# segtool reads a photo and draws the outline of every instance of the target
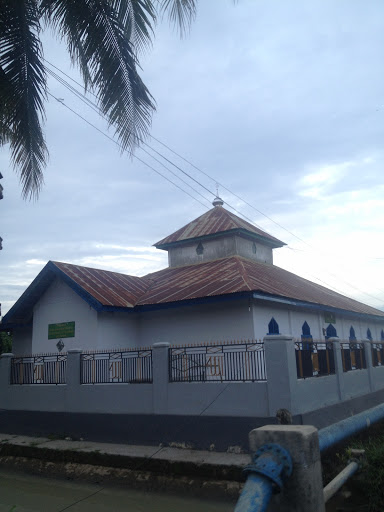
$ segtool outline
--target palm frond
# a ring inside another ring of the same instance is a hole
[[[128,2],[115,3],[110,0],[42,0],[42,6],[45,16],[67,42],[71,57],[81,66],[78,56],[80,46],[87,64],[87,68],[99,99],[101,111],[115,128],[118,138],[124,149],[128,148],[132,150],[147,133],[151,121],[151,117],[154,107],[153,99],[140,77],[137,71],[136,53],[130,40],[127,36],[127,26],[129,13],[123,13],[123,8]],[[113,3],[120,9],[118,13],[113,7]],[[125,24],[120,20],[125,20]]]
[[[161,11],[164,13],[168,13],[169,20],[178,28],[181,37],[183,37],[189,32],[191,24],[194,20],[196,16],[196,8],[197,0],[161,0]]]
[[[156,13],[152,0],[111,0],[111,6],[117,14],[118,18],[124,29],[126,35],[132,44],[137,54],[138,53],[147,49],[152,43],[152,38],[154,34],[153,27],[156,21]]]
[[[3,127],[0,131],[4,141],[9,140],[11,147],[11,157],[16,171],[19,175],[22,186],[22,193],[25,198],[32,198],[37,197],[43,182],[42,170],[46,163],[48,154],[42,130],[41,123],[45,116],[44,107],[44,100],[46,93],[46,77],[44,67],[42,63],[42,50],[40,41],[38,36],[40,28],[37,4],[35,0],[1,0],[0,31],[0,69],[2,69],[0,119]]]

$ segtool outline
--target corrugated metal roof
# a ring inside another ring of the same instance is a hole
[[[256,262],[237,256],[179,268],[168,268],[145,277],[152,279],[153,283],[144,296],[139,300],[138,304],[154,304],[247,291],[260,292],[355,312],[359,313],[384,316],[384,312],[349,298],[315,283],[307,280],[274,265]]]
[[[57,262],[48,263],[4,318],[4,324],[13,322],[22,323],[30,319],[35,304],[56,276],[60,276],[94,307],[111,307],[132,309],[141,306],[162,304],[246,292],[256,292],[291,299],[316,305],[344,310],[356,313],[384,317],[384,312],[347,297],[296,275],[276,266],[253,261],[237,256],[183,267],[169,268],[150,274],[141,278],[124,274]]]
[[[238,229],[247,231],[251,234],[259,236],[268,240],[273,246],[278,247],[285,245],[284,243],[248,222],[242,219],[220,206],[217,206],[165,238],[153,245],[160,248],[170,244],[196,238],[212,235]]]
[[[51,262],[58,268],[80,286],[85,291],[104,306],[125,307],[133,307],[148,288],[149,282],[144,278],[137,277],[119,273],[64,263],[56,262]]]
[[[237,256],[183,267],[167,268],[140,278],[123,274],[62,263],[52,262],[83,289],[103,305],[118,307],[131,307],[143,305],[152,305],[250,291],[263,293],[360,313],[384,316],[383,312],[300,277],[277,266],[253,261]]]

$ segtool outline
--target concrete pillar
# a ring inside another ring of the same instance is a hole
[[[80,385],[81,361],[81,357],[82,351],[81,349],[70,349],[67,353],[67,362],[66,383],[68,388],[74,388],[73,391]]]
[[[8,402],[10,393],[9,387],[10,389],[11,365],[11,361],[15,354],[9,353],[3,353],[0,358],[0,408],[4,408],[4,409],[8,408]]]
[[[157,342],[152,347],[153,380],[153,385],[152,387],[153,391],[152,395],[153,399],[153,414],[166,414],[168,409],[168,396],[169,374],[168,366],[169,366],[168,356],[170,343],[164,342]]]
[[[366,364],[368,375],[370,391],[372,392],[375,391],[375,383],[373,373],[373,369],[372,348],[372,342],[368,339],[363,339],[362,342],[364,346],[364,348]]]
[[[78,402],[78,396],[80,385],[81,359],[82,349],[70,349],[67,353],[66,387],[65,388],[65,410],[68,412],[78,412],[75,404],[79,403]]]
[[[272,512],[325,512],[323,492],[322,472],[318,436],[318,431],[314,426],[278,425],[267,425],[250,432],[249,437],[250,448],[252,455],[263,445],[269,443],[277,443],[287,450],[292,457],[293,467],[292,475],[287,479],[281,493],[273,495],[268,510]]]
[[[333,346],[334,354],[335,368],[335,372],[337,379],[338,394],[341,401],[345,400],[345,385],[344,374],[341,351],[340,340],[338,337],[328,338],[327,342],[332,342]]]
[[[267,384],[269,408],[269,416],[275,416],[278,409],[287,409],[293,414],[297,413],[296,409],[295,398],[297,383],[297,374],[294,341],[292,336],[280,335],[268,335],[264,337],[265,360],[267,376]]]

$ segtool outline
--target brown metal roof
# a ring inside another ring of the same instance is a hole
[[[233,230],[244,230],[252,235],[256,235],[268,240],[270,244],[275,247],[282,247],[284,243],[248,222],[242,219],[220,206],[216,206],[204,214],[165,238],[154,244],[156,247],[161,248],[170,244],[196,238],[222,233]]]
[[[104,306],[125,307],[133,307],[141,296],[145,293],[150,283],[144,278],[137,277],[114,272],[58,262],[51,262],[63,272],[85,291]]]
[[[253,261],[237,256],[188,266],[164,269],[141,278],[113,272],[63,263],[52,262],[69,277],[104,306],[127,307],[153,304],[160,304],[248,291],[264,293],[316,304],[360,313],[384,316],[384,312],[342,295],[336,292],[298,276],[277,266]]]
[[[209,262],[177,268],[168,268],[146,276],[154,282],[137,304],[155,304],[248,291],[259,292],[340,309],[361,313],[382,316],[384,317],[384,312],[344,296],[338,293],[300,277],[281,268],[273,265],[255,262],[237,256]]]
[[[132,308],[136,306],[153,305],[246,292],[253,292],[286,298],[308,303],[359,313],[384,317],[384,312],[354,300],[307,280],[276,266],[253,261],[237,256],[176,268],[169,268],[140,277],[64,263],[50,262],[44,268],[4,318],[5,323],[23,323],[30,318],[35,304],[57,275],[62,276],[89,304],[121,308]],[[98,303],[93,304],[93,299]]]

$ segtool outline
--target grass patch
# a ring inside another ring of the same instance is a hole
[[[358,510],[362,512],[384,512],[384,424],[379,424],[365,431],[341,446],[336,450],[327,454],[322,458],[323,476],[324,486],[337,475],[351,460],[351,449],[365,449],[365,459],[360,469],[347,483],[345,487],[353,494],[348,501],[351,508],[345,508],[345,510]]]

